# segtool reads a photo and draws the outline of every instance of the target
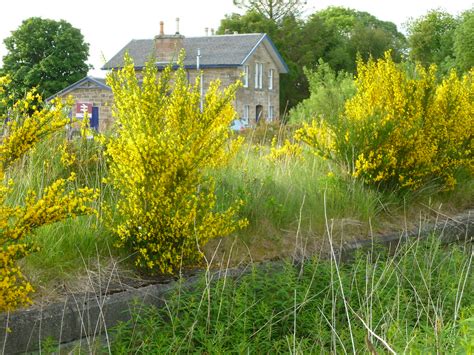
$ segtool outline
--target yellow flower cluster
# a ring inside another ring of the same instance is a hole
[[[20,269],[15,265],[14,261],[28,253],[27,246],[24,244],[17,244],[4,247],[0,252],[0,311],[11,310],[26,303],[30,303],[31,301],[29,295],[33,290],[31,284],[25,281]]]
[[[452,189],[456,182],[454,173],[461,167],[473,168],[472,141],[474,125],[474,70],[459,78],[453,70],[447,77],[438,79],[436,66],[425,69],[419,64],[410,71],[393,62],[390,53],[386,53],[385,58],[376,61],[370,60],[366,63],[359,61],[356,80],[357,92],[355,96],[346,102],[344,115],[332,125],[326,125],[321,122],[315,123],[299,132],[301,138],[324,155],[344,163],[353,175],[364,179],[367,183],[412,190],[418,189],[430,182],[435,181],[445,189]]]
[[[334,132],[332,128],[323,118],[319,120],[313,120],[310,124],[304,123],[303,128],[298,129],[295,133],[295,140],[304,142],[314,148],[314,153],[324,159],[330,158],[336,148],[336,143],[335,145],[336,138]]]
[[[35,147],[40,140],[55,132],[64,128],[68,121],[63,104],[58,101],[51,107],[37,108],[36,103],[41,103],[41,97],[34,91],[28,93],[24,99],[17,102],[8,111],[8,117],[0,117],[1,134],[0,139],[0,311],[10,310],[30,302],[29,295],[33,291],[33,287],[24,277],[16,264],[16,260],[22,258],[34,249],[31,245],[25,244],[24,239],[27,235],[31,235],[35,228],[80,214],[89,214],[95,211],[87,205],[96,198],[96,192],[87,188],[74,190],[67,187],[76,179],[73,173],[68,179],[59,179],[43,190],[39,196],[33,191],[28,192],[24,205],[11,205],[9,197],[15,182],[8,178],[9,171],[17,161]],[[0,79],[0,95],[6,92],[3,85],[8,85],[8,80]]]
[[[181,267],[183,263],[195,260],[201,256],[200,248],[211,238],[228,235],[240,226],[235,216],[240,205],[218,212],[213,181],[206,177],[206,170],[225,164],[236,150],[239,140],[230,140],[230,124],[235,115],[232,103],[237,85],[221,90],[218,82],[211,83],[203,99],[204,104],[201,112],[199,82],[188,84],[186,71],[181,67],[173,72],[170,67],[159,73],[153,63],[149,63],[143,72],[142,83],[138,81],[132,60],[126,55],[124,68],[109,75],[107,81],[114,93],[113,113],[116,120],[115,133],[107,138],[103,138],[110,167],[108,181],[121,193],[116,208],[123,222],[113,228],[118,237],[117,245],[135,252],[137,266],[163,272],[171,272]]]
[[[59,147],[59,149],[61,153],[61,157],[60,159],[62,164],[67,168],[72,166],[76,163],[77,159],[76,154],[75,155],[73,151],[72,153],[71,145],[66,139]]]
[[[285,139],[283,144],[279,146],[277,144],[278,139],[274,137],[271,144],[270,153],[264,157],[272,163],[283,161],[288,161],[294,158],[298,158],[298,159],[302,157],[302,147],[297,143],[293,143],[289,140]]]

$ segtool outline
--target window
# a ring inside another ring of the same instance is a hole
[[[249,84],[249,66],[247,65],[244,66],[243,79],[243,86],[244,88],[248,88]]]
[[[275,70],[271,69],[269,71],[268,80],[269,78],[268,88],[269,90],[273,90],[273,81],[274,71]]]
[[[274,106],[270,105],[268,107],[268,121],[272,121],[274,118]]]
[[[255,66],[255,88],[258,89],[262,89],[263,87],[263,63],[256,63]]]
[[[250,107],[249,105],[245,105],[244,108],[242,120],[245,125],[248,125],[249,123],[249,115]]]

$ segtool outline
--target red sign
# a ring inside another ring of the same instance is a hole
[[[89,118],[91,117],[92,113],[92,103],[76,102],[76,118],[83,118],[85,113],[87,112]]]

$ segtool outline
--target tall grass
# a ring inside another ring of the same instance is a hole
[[[272,162],[264,158],[270,152],[267,146],[249,144],[242,149],[231,166],[215,173],[219,183],[219,194],[222,204],[239,197],[246,202],[241,213],[248,218],[251,224],[251,229],[258,234],[269,232],[265,229],[269,226],[276,232],[283,230],[296,230],[300,217],[300,210],[304,200],[302,221],[307,229],[311,226],[317,230],[324,226],[323,201],[324,192],[328,196],[327,205],[331,215],[337,218],[348,218],[365,221],[376,216],[380,209],[380,194],[375,191],[368,190],[359,182],[347,178],[334,166],[307,151],[299,158],[292,158],[277,162]]]
[[[441,246],[434,235],[429,241],[411,243],[401,247],[391,257],[383,251],[360,252],[352,264],[341,264],[316,258],[302,265],[287,264],[280,269],[274,266],[254,267],[251,272],[237,279],[226,277],[211,283],[207,274],[198,286],[190,290],[177,288],[162,309],[150,308],[137,310],[132,320],[117,327],[113,336],[111,353],[172,353],[349,353],[353,352],[408,353],[471,353],[474,349],[474,280],[472,270],[472,245]]]
[[[336,241],[365,237],[373,231],[383,231],[394,225],[398,231],[401,227],[400,221],[406,219],[418,219],[420,207],[430,212],[448,204],[447,212],[451,212],[470,205],[474,197],[474,184],[468,173],[459,172],[461,178],[456,190],[449,193],[440,193],[434,189],[401,196],[392,195],[366,187],[361,181],[356,181],[335,165],[312,154],[304,148],[302,156],[285,158],[275,162],[267,159],[273,137],[279,142],[292,137],[294,129],[290,126],[269,125],[247,132],[246,141],[229,167],[211,172],[216,181],[218,209],[223,210],[239,199],[245,201],[239,215],[248,219],[251,225],[236,236],[241,245],[240,254],[235,250],[233,263],[240,261],[250,247],[252,257],[258,260],[288,256],[294,253],[296,243],[306,255],[321,248],[325,226],[324,204],[328,216],[335,221],[333,233]],[[91,216],[63,222],[41,228],[30,239],[40,250],[21,261],[27,276],[37,284],[47,287],[58,280],[74,279],[78,272],[86,273],[85,266],[92,260],[102,259],[106,264],[111,257],[126,258],[113,249],[114,239],[110,232],[97,217]],[[71,171],[76,170],[78,187],[84,185],[101,190],[96,206],[102,215],[100,207],[104,200],[112,201],[116,198],[113,191],[101,181],[108,171],[99,144],[94,141],[76,141],[71,143],[78,159],[74,165],[66,168],[60,161],[59,146],[63,143],[64,135],[58,135],[41,144],[12,171],[11,176],[17,183],[12,203],[21,203],[28,189],[39,191],[50,182],[59,177],[67,178]],[[235,238],[231,238],[221,243],[227,254]],[[212,254],[219,240],[206,247],[207,254]]]
[[[29,235],[26,241],[32,244],[39,249],[25,258],[21,261],[25,274],[41,289],[52,287],[58,283],[77,278],[80,273],[86,274],[86,269],[91,267],[90,259],[96,263],[98,256],[105,264],[112,255],[117,254],[112,247],[113,243],[110,232],[97,216],[85,216],[74,219],[69,219],[50,225],[46,225],[36,230],[34,235]],[[29,190],[41,194],[42,190],[52,182],[59,178],[68,178],[71,172],[75,172],[77,176],[75,183],[76,187],[88,186],[101,192],[94,206],[99,212],[99,218],[102,213],[101,204],[104,199],[114,199],[114,192],[101,182],[106,173],[107,168],[102,155],[102,149],[97,141],[80,139],[68,142],[69,147],[74,153],[76,160],[71,166],[65,166],[61,161],[61,145],[65,143],[66,131],[50,137],[47,141],[40,143],[32,153],[27,156],[10,171],[10,176],[16,183],[14,192],[11,196],[10,204],[22,204]]]

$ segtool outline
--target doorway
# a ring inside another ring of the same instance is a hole
[[[99,107],[92,107],[92,114],[90,118],[90,128],[95,130],[96,131],[100,130],[99,129]]]

